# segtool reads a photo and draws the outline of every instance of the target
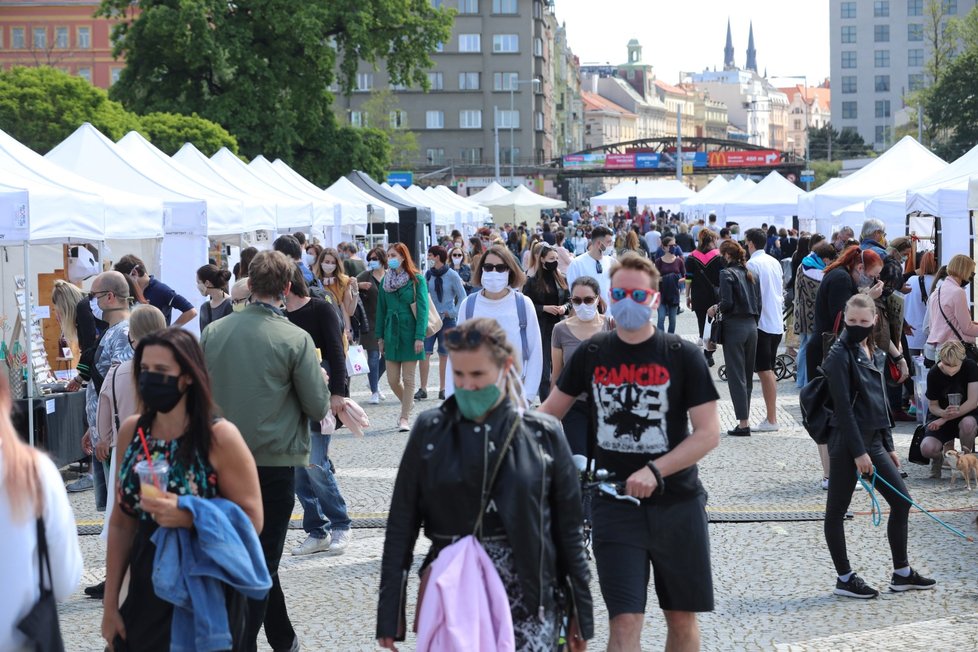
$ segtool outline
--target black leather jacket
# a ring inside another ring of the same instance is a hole
[[[754,317],[756,321],[760,317],[762,305],[759,281],[755,276],[752,281],[747,279],[747,270],[738,265],[731,265],[721,271],[719,277],[719,310],[724,317]]]
[[[883,375],[887,355],[877,348],[870,359],[859,344],[850,342],[848,333],[843,330],[831,348],[822,366],[832,396],[833,416],[830,422],[833,429],[829,441],[830,452],[834,454],[846,453],[854,459],[865,453],[878,432],[883,431],[883,447],[891,453],[894,447],[890,430],[893,426]]]
[[[545,414],[526,412],[516,432],[491,494],[514,554],[516,568],[528,606],[554,610],[558,587],[564,588],[585,640],[593,636],[592,602],[589,587],[590,574],[583,547],[582,516],[579,476],[557,420]],[[457,538],[472,534],[481,502],[483,474],[465,476],[462,472],[458,423],[463,420],[453,397],[437,408],[420,414],[408,439],[395,484],[384,542],[376,638],[397,637],[403,632],[407,582],[420,527],[433,542],[423,565],[430,563],[440,550]],[[490,413],[482,428],[496,449],[501,447],[518,413],[506,399]]]

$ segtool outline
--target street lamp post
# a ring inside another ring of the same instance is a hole
[[[517,87],[522,84],[536,84],[541,82],[538,78],[533,78],[524,80],[517,79],[512,81],[510,85],[510,96],[511,98],[509,120],[510,138],[510,148],[509,152],[510,164],[510,179],[509,186],[511,190],[514,186],[515,174],[514,139],[514,128],[513,119],[515,110],[514,101],[514,94]],[[528,118],[532,120],[532,109]],[[521,130],[523,122],[521,119]]]

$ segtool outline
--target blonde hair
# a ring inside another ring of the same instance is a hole
[[[964,361],[966,357],[965,345],[960,341],[955,340],[946,342],[939,348],[938,355],[939,362],[944,362],[945,364],[960,363]]]
[[[61,328],[65,338],[70,342],[78,343],[77,324],[77,306],[84,298],[84,294],[74,285],[62,279],[57,279],[54,284],[51,299],[60,317]]]
[[[37,464],[40,453],[34,448],[23,442],[16,432],[11,420],[12,402],[6,374],[0,374],[0,449],[2,453],[3,474],[0,480],[10,506],[12,516],[15,521],[26,520],[30,515],[35,517],[43,512],[43,494]]]
[[[960,281],[966,280],[975,272],[976,264],[974,260],[967,256],[962,254],[958,254],[953,256],[947,265],[947,274],[954,277]]]
[[[155,332],[163,330],[167,327],[164,316],[161,311],[154,306],[146,304],[141,304],[131,312],[129,320],[129,335],[133,341],[137,341]]]
[[[874,301],[870,296],[861,293],[857,293],[848,300],[845,306],[845,312],[848,313],[849,309],[852,308],[868,309],[872,311],[875,316],[877,313],[877,309]]]

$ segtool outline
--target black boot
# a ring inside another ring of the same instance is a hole
[[[704,348],[704,354],[708,364],[708,367],[712,367],[715,365],[714,356],[714,351],[706,350]]]

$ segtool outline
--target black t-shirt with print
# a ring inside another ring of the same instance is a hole
[[[965,359],[960,370],[952,376],[947,375],[941,370],[939,365],[935,365],[928,371],[926,397],[930,400],[937,400],[942,409],[946,409],[948,405],[948,393],[957,393],[961,395],[962,405],[967,399],[967,387],[969,383],[978,382],[978,364],[969,359]]]
[[[650,461],[675,448],[690,435],[688,409],[719,398],[703,355],[698,348],[674,335],[657,331],[650,339],[635,345],[624,343],[616,333],[601,333],[580,345],[561,374],[557,388],[574,397],[587,392],[590,411],[594,417],[589,429],[597,468],[613,472],[615,481],[623,481]],[[666,478],[666,493],[655,500],[683,499],[702,491],[695,465]]]

